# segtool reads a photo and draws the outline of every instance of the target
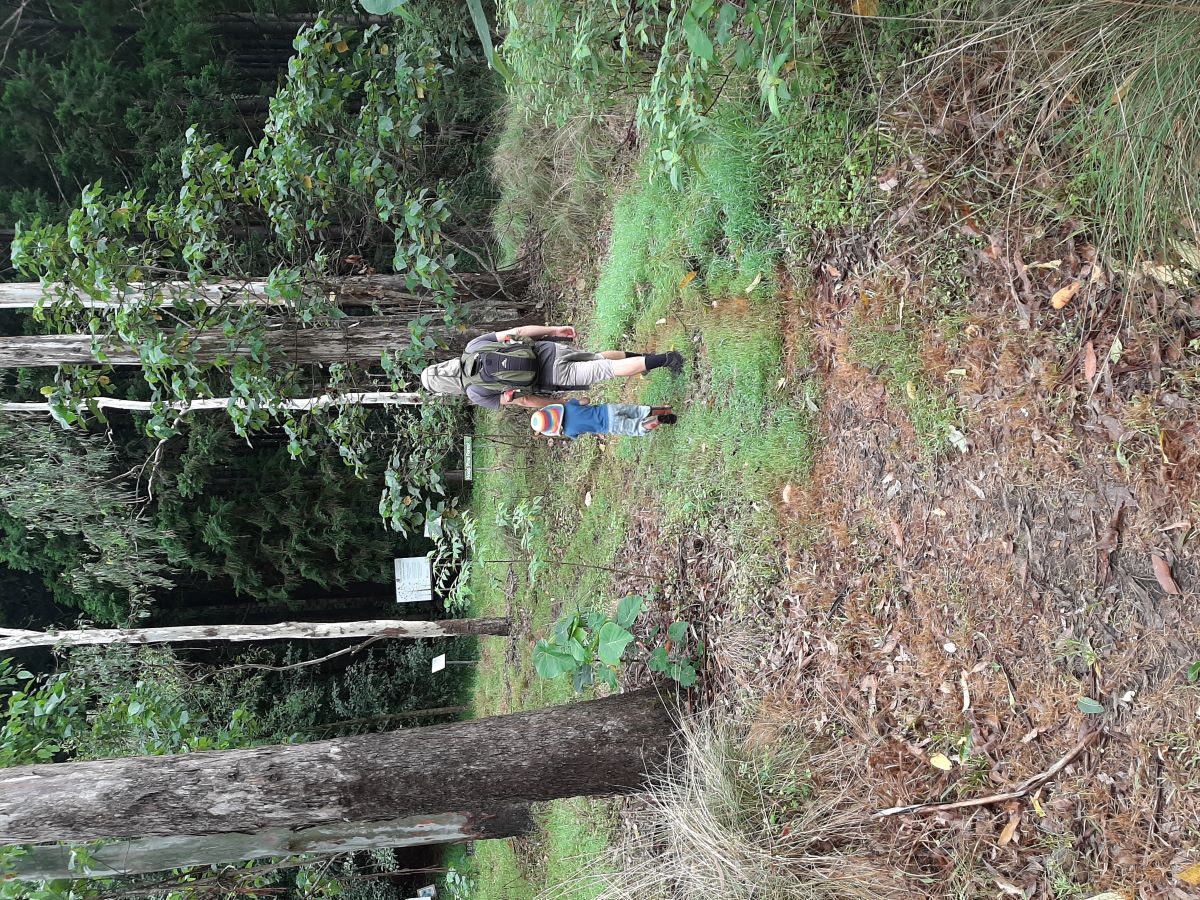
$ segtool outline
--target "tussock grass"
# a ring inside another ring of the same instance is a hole
[[[609,870],[597,874],[604,886],[599,900],[670,897],[679,900],[846,900],[921,896],[872,853],[868,819],[861,796],[859,774],[866,764],[852,744],[810,739],[798,730],[780,726],[746,729],[704,721],[684,721],[681,728],[681,752],[628,814],[625,844],[605,861]],[[546,900],[563,896],[554,890],[542,893]]]
[[[493,215],[493,227],[505,262],[517,258],[527,245],[544,241],[544,256],[547,262],[586,256],[594,249],[596,231],[607,205],[608,175],[617,151],[612,135],[598,122],[584,118],[572,119],[562,126],[546,125],[510,105],[501,112],[501,124],[492,158],[492,173],[501,194]]]
[[[970,0],[939,11],[931,74],[921,85],[940,82],[948,87],[971,80],[986,133],[977,140],[1020,140],[1021,169],[1011,181],[1014,196],[1023,180],[1035,178],[1048,166],[1077,209],[1096,228],[1103,249],[1119,254],[1128,262],[1151,259],[1168,260],[1196,244],[1200,226],[1200,8],[1186,4],[1131,3],[1124,0]]]

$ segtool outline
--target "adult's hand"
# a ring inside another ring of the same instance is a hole
[[[514,390],[507,390],[502,393],[500,397],[500,404],[505,406],[514,404],[517,402],[516,393]]]
[[[568,325],[556,327],[555,332],[556,336],[561,338],[572,339],[576,338],[576,332],[573,326]]]

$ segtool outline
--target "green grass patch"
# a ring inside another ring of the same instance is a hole
[[[919,323],[911,323],[906,327],[901,323],[859,321],[855,325],[851,338],[851,350],[861,364],[875,371],[887,386],[889,397],[905,412],[923,450],[931,456],[944,451],[963,439],[960,430],[961,410],[952,398],[930,380],[923,367],[918,337],[911,330],[921,327]]]

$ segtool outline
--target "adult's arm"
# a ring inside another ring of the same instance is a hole
[[[539,395],[521,396],[513,396],[511,391],[501,396],[500,401],[501,406],[520,406],[532,409],[540,409],[555,403],[562,403],[563,399],[559,397]]]
[[[576,336],[574,326],[551,326],[528,325],[516,327],[496,333],[497,341],[506,342],[518,337],[535,339],[550,337],[558,337],[571,339]]]

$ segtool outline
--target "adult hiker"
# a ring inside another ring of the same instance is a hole
[[[572,340],[577,335],[573,326],[545,326],[527,325],[479,336],[468,343],[462,356],[426,367],[421,374],[421,383],[426,390],[437,394],[464,395],[474,404],[490,408],[515,405],[538,409],[558,401],[553,395],[559,392],[586,390],[598,382],[617,377],[630,377],[664,367],[676,375],[682,372],[683,358],[678,351],[641,354],[615,350],[594,353],[583,351],[552,339]]]

